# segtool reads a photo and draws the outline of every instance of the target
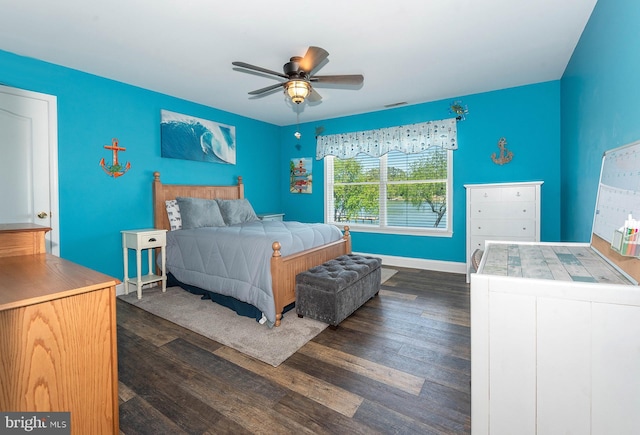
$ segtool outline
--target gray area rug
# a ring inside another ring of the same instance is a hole
[[[218,342],[275,367],[279,365],[326,328],[327,324],[307,318],[299,318],[293,309],[284,315],[280,327],[269,328],[248,317],[239,316],[230,309],[209,301],[203,301],[200,296],[192,294],[178,287],[170,287],[163,294],[160,287],[156,286],[143,290],[142,300],[138,300],[135,290],[119,298],[142,309]],[[383,282],[395,274],[395,270],[382,268]]]
[[[381,268],[381,282],[383,283],[389,279],[397,273],[397,270],[386,268],[382,267],[384,268]]]

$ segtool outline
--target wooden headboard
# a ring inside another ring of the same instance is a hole
[[[238,177],[238,184],[229,186],[182,185],[174,184],[163,184],[160,180],[160,172],[153,172],[153,199],[154,221],[154,228],[170,230],[170,226],[165,206],[165,201],[174,199],[177,197],[191,197],[207,199],[240,199],[244,198],[244,187],[241,176]]]

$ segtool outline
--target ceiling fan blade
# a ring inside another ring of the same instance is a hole
[[[281,73],[264,68],[253,65],[243,62],[242,62],[235,61],[231,63],[235,66],[265,73],[288,79],[288,77],[282,73]]]
[[[314,76],[309,79],[311,82],[318,83],[334,84],[353,85],[359,85],[363,83],[364,79],[363,75],[326,75],[324,76]]]
[[[307,97],[307,99],[310,103],[322,101],[322,97],[315,89],[311,88],[311,92],[310,93]]]
[[[280,83],[273,85],[269,86],[256,90],[249,92],[250,95],[257,95],[262,94],[275,89],[279,87],[283,87],[284,86],[286,82],[282,82],[284,83]]]
[[[307,51],[304,57],[299,64],[302,70],[309,74],[329,56],[328,52],[320,47],[310,46]]]

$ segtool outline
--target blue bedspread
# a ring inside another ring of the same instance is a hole
[[[272,253],[272,243],[277,240],[281,245],[281,254],[285,256],[338,240],[343,236],[335,225],[321,224],[306,224],[290,221],[256,221],[242,224],[223,227],[208,227],[195,229],[171,231],[167,236],[167,270],[183,283],[232,297],[255,306],[262,311],[270,325],[275,322],[275,306],[273,296],[270,264]]]

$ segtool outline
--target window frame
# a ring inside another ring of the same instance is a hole
[[[382,226],[383,218],[386,213],[386,207],[380,207],[379,218],[379,225],[369,225],[347,222],[337,222],[333,221],[333,210],[329,208],[329,199],[333,200],[333,160],[339,157],[326,155],[323,160],[324,172],[324,223],[340,226],[349,226],[350,231],[386,234],[407,235],[439,237],[452,237],[453,235],[453,157],[453,150],[449,149],[444,149],[447,153],[447,203],[446,228],[441,228]],[[387,155],[379,156],[380,179],[381,177],[379,193],[381,204],[386,203],[387,179],[387,167],[386,163]],[[384,168],[382,163],[383,158],[385,163]]]

